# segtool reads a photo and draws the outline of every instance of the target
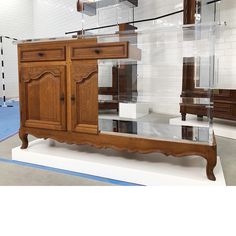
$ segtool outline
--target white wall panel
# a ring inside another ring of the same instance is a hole
[[[21,39],[31,38],[33,35],[33,0],[0,0],[0,35],[5,35],[16,38]],[[18,97],[18,78],[17,59],[17,55],[16,46],[12,44],[10,40],[4,39],[3,45],[4,47],[5,76],[7,97]],[[0,96],[2,96],[2,80],[0,83]]]
[[[236,33],[236,0],[223,0],[221,4],[221,21],[226,23],[228,25],[224,28],[226,29],[222,34],[217,42],[216,48],[216,52],[218,59],[218,72],[219,70],[218,77],[218,87],[228,89],[236,89]]]
[[[76,0],[34,0],[34,37],[37,38],[48,37],[65,36],[65,32],[80,29],[82,25],[81,16],[76,9]]]

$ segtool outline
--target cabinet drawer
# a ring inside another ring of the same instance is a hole
[[[72,51],[71,56],[72,54],[72,60],[81,59],[109,59],[124,58],[128,58],[128,42],[122,42],[118,43],[106,43],[96,44],[76,46],[72,47]]]
[[[20,58],[21,62],[25,62],[40,61],[58,61],[65,60],[65,48],[63,47],[57,47],[59,48],[55,48],[37,49],[22,49],[20,54]]]

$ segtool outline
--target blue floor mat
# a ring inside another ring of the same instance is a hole
[[[19,105],[19,102],[14,102],[16,101],[9,103],[6,104],[13,105],[13,107],[9,107],[5,108],[0,107],[0,142],[10,137],[18,132],[20,125]],[[0,98],[0,103],[2,106],[2,101]]]

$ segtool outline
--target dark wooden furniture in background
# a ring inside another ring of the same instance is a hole
[[[214,90],[213,93],[213,98],[214,104],[213,115],[215,118],[219,118],[236,121],[236,90],[227,90],[223,89],[225,90]]]
[[[181,141],[145,138],[134,135],[110,132],[100,132],[98,125],[98,59],[116,59],[132,57],[135,61],[140,59],[140,53],[138,49],[131,47],[128,42],[102,43],[97,43],[95,39],[91,38],[60,41],[53,41],[33,43],[27,42],[18,45],[19,65],[20,109],[21,121],[19,135],[22,141],[22,149],[28,148],[28,133],[39,138],[50,138],[62,142],[78,144],[88,144],[100,148],[112,148],[123,151],[146,153],[157,152],[178,157],[193,155],[198,155],[203,157],[207,162],[206,172],[207,176],[210,180],[216,180],[213,171],[216,165],[216,143],[210,144],[183,140]],[[122,133],[123,125],[119,128]]]
[[[180,104],[180,112],[182,116],[182,120],[185,121],[186,119],[186,115],[189,114],[197,115],[200,118],[211,115],[215,118],[218,118],[236,121],[236,90],[231,90],[221,89],[209,92],[204,90],[205,89],[196,88],[195,83],[195,67],[194,58],[184,58],[183,67],[183,75],[182,92],[181,96],[183,101]],[[196,0],[184,0],[184,24],[195,24]],[[205,105],[197,104],[191,104],[190,100],[195,98],[209,98],[213,104],[213,108],[211,112],[207,109]]]

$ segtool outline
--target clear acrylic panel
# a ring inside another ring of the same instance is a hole
[[[94,34],[103,33],[114,33],[119,31],[119,24],[130,22],[134,21],[134,10],[138,5],[138,1],[136,0],[93,0],[83,0],[83,9],[82,13],[83,23],[82,29],[94,28],[99,27],[110,26],[114,27],[104,28],[97,30],[96,29],[86,33]]]
[[[82,28],[84,34],[113,33],[117,32],[119,29],[119,24],[128,23],[132,24],[132,22],[137,21],[136,26],[139,28],[150,26],[150,22],[149,22],[144,20],[155,18],[159,18],[158,19],[151,21],[151,23],[168,26],[179,25],[183,24],[183,0],[172,0],[171,2],[159,1],[128,0],[80,0],[83,2],[82,19],[83,23]],[[99,30],[94,29],[89,31],[87,29],[95,28],[99,27]],[[103,28],[107,26],[113,26],[115,27]],[[168,17],[164,16],[168,15]]]
[[[151,29],[140,30],[113,35],[103,35],[97,36],[98,43],[119,42],[128,42],[129,58],[117,59],[99,60],[98,64],[99,96],[99,128],[101,132],[105,132],[120,133],[128,135],[148,138],[153,139],[165,139],[182,141],[207,143],[212,144],[213,140],[212,117],[212,111],[213,105],[212,100],[213,88],[217,87],[217,81],[215,77],[218,73],[216,64],[215,47],[216,37],[219,35],[218,30],[218,26],[214,24],[206,25],[201,24],[175,27],[162,27],[153,25]],[[199,118],[193,118],[196,110]],[[184,113],[188,114],[185,121]]]
[[[83,24],[82,28],[85,29],[108,26],[114,25],[118,25],[124,23],[143,20],[147,19],[158,18],[152,22],[156,24],[168,26],[179,25],[183,25],[183,20],[184,0],[173,0],[171,4],[169,2],[161,1],[152,1],[148,2],[140,0],[83,0],[83,10],[82,12]],[[196,5],[195,24],[208,24],[216,22],[220,22],[220,11],[221,1],[200,0],[196,0]],[[116,32],[111,29],[104,29],[96,30],[91,30],[90,33],[95,33]],[[143,27],[150,26],[150,22],[143,21],[136,24],[137,27]]]

